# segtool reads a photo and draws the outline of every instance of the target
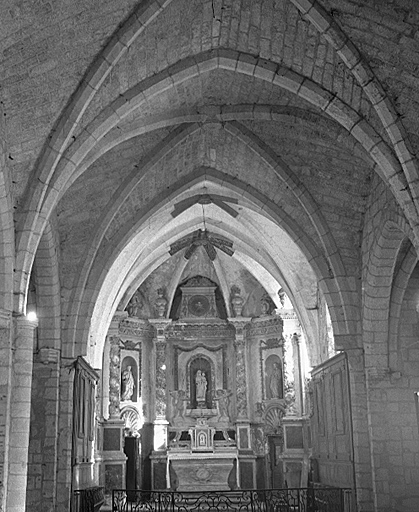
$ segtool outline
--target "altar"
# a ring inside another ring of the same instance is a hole
[[[174,490],[184,491],[233,490],[238,488],[237,475],[238,452],[234,440],[229,437],[227,432],[221,432],[223,440],[221,445],[214,439],[217,432],[216,428],[207,424],[212,414],[212,410],[206,410],[206,417],[201,416],[196,419],[196,424],[188,429],[185,442],[175,442],[167,451],[167,487]]]
[[[118,335],[111,339],[109,354],[110,409],[118,411],[125,424],[125,436],[137,436],[138,453],[130,453],[126,442],[126,453],[130,463],[137,469],[131,480],[131,488],[186,491],[202,491],[264,488],[283,481],[286,472],[284,442],[286,408],[292,407],[294,395],[290,395],[290,364],[283,366],[286,354],[282,318],[277,315],[268,315],[265,310],[256,318],[245,317],[236,312],[234,317],[223,316],[219,309],[220,298],[215,284],[205,277],[196,276],[180,285],[175,313],[169,318],[162,316],[145,320],[125,318],[118,325]],[[292,443],[289,460],[295,465],[302,457]],[[235,290],[233,297],[236,305],[240,302],[239,291]],[[283,379],[287,368],[287,389]],[[159,304],[165,302],[160,290]]]
[[[233,490],[239,487],[237,480],[237,476],[236,471],[238,456],[237,450],[232,449],[224,452],[209,453],[195,453],[169,452],[167,459],[168,469],[167,474],[168,476],[167,487],[174,490],[181,491]]]

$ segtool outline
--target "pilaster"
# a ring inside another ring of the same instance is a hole
[[[301,417],[304,413],[303,408],[304,404],[303,391],[303,378],[301,358],[300,341],[300,336],[296,333],[294,333],[291,339],[293,352],[294,372],[295,399],[296,414]]]
[[[160,424],[162,420],[166,420],[167,396],[166,360],[167,354],[167,342],[165,332],[166,327],[171,324],[171,320],[164,319],[158,318],[160,319],[150,319],[150,323],[156,328],[156,334],[154,339],[155,353],[155,404],[156,420]]]
[[[235,342],[234,342],[236,353],[236,398],[237,420],[247,422],[249,421],[249,403],[247,389],[247,381],[248,373],[247,366],[246,349],[245,328],[250,322],[252,318],[242,317],[235,317],[228,320],[235,328]]]
[[[120,419],[120,366],[121,352],[119,335],[115,335],[111,334],[109,337],[110,347],[109,370],[109,415],[110,419]]]

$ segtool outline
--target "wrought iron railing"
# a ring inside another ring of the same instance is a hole
[[[94,512],[98,511],[104,502],[104,487],[92,487],[90,488],[75,490],[73,493],[73,508],[75,512]]]
[[[113,490],[112,497],[112,512],[225,512],[229,510],[234,510],[240,512],[349,512],[347,496],[351,491],[347,489],[331,488],[299,488],[297,489],[280,489],[229,491],[187,492],[167,491]]]

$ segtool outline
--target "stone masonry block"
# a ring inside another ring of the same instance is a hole
[[[358,50],[351,40],[348,39],[343,47],[338,52],[340,57],[347,67],[352,70],[361,60],[361,56]]]
[[[199,69],[196,61],[193,57],[189,57],[178,62],[169,68],[169,74],[173,77],[174,83],[180,83],[193,77],[199,75]]]
[[[413,156],[412,155],[408,148],[407,149],[404,140],[404,139],[396,144],[395,145],[395,150],[398,157],[403,166],[405,164],[408,162],[412,161]]]
[[[364,90],[371,102],[374,106],[378,103],[382,102],[386,98],[386,94],[378,81],[374,79],[364,86]],[[388,108],[390,105],[388,102]]]
[[[127,49],[127,46],[122,43],[118,38],[115,34],[107,44],[102,53],[103,58],[112,66],[116,64],[123,54]]]
[[[350,133],[359,141],[367,152],[368,152],[382,140],[381,138],[370,124],[365,120],[363,119],[352,128]]]
[[[249,107],[246,105],[229,105],[227,106],[223,106],[220,115],[220,119],[224,121],[245,120],[253,118],[253,109],[249,111]]]
[[[323,110],[324,110],[331,101],[333,99],[333,95],[329,92],[323,89],[312,81],[305,78],[299,90],[298,94],[305,99],[316,106]]]
[[[314,4],[314,0],[291,0],[292,3],[304,14],[308,12],[313,6]]]
[[[382,90],[383,98],[376,103],[375,108],[377,113],[381,120],[385,128],[397,122],[398,120],[393,107],[389,99]],[[366,89],[370,86],[368,85]]]
[[[172,76],[170,76],[170,70],[164,70],[163,72],[152,76],[144,80],[142,89],[144,97],[148,99],[148,100],[162,93],[167,91],[172,88],[174,84],[174,80]],[[134,99],[134,95],[133,97],[130,99]]]
[[[286,68],[280,68],[274,78],[273,83],[285,89],[294,93],[298,92],[304,80],[304,77]]]
[[[316,3],[308,12],[306,16],[310,21],[317,29],[321,33],[326,32],[330,26],[331,22],[331,17],[320,5]]]
[[[352,69],[352,71],[355,77],[362,87],[363,87],[373,80],[375,77],[371,69],[362,62],[357,63]]]
[[[122,44],[128,47],[131,46],[140,33],[141,30],[144,26],[137,17],[135,13],[129,17],[120,29],[117,34],[118,39],[120,40]]]
[[[337,24],[336,22],[332,20],[331,23],[325,33],[323,34],[325,39],[333,46],[336,51],[341,50],[345,45],[348,39],[346,35],[342,30]]]
[[[258,59],[248,54],[242,53],[241,53],[238,60],[237,65],[237,71],[244,74],[253,76],[258,60]]]
[[[385,141],[381,141],[373,147],[370,151],[371,156],[380,166],[383,169],[387,176],[389,176],[396,172],[401,168],[397,159],[384,142]]]
[[[218,65],[220,69],[225,69],[233,71],[237,68],[237,62],[239,58],[239,52],[229,49],[219,49],[217,53],[218,55]]]
[[[346,128],[350,132],[352,129],[361,119],[358,113],[348,105],[340,100],[339,98],[335,97],[328,105],[325,111],[328,114],[340,124]]]
[[[165,6],[171,3],[171,0],[165,0],[167,1],[159,0],[146,0],[141,2],[135,12],[136,17],[142,25],[146,25],[156,17],[163,8]]]
[[[255,77],[256,77],[269,82],[272,82],[276,73],[278,66],[277,64],[271,61],[264,59],[259,59],[257,65],[255,69]]]
[[[88,83],[92,89],[97,90],[100,88],[112,68],[110,64],[103,56],[99,56],[94,62],[88,71],[84,78],[84,82]]]

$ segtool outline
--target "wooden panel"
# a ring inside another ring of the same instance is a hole
[[[344,354],[340,354],[314,369],[312,373],[313,409],[311,419],[313,457],[316,463],[315,480],[324,484],[347,487],[353,485],[352,429],[351,425],[349,380],[347,362]]]

